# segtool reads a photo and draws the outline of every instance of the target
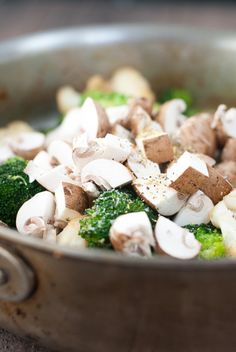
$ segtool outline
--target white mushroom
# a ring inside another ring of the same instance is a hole
[[[74,248],[81,249],[83,249],[87,247],[87,242],[79,235],[80,227],[80,223],[79,218],[74,218],[76,219],[71,220],[63,230],[63,231],[58,234],[57,238],[57,242],[59,245],[70,246]]]
[[[131,151],[131,143],[125,139],[120,138],[112,135],[108,134],[103,138],[98,138],[90,141],[86,141],[83,134],[81,138],[77,138],[74,144],[73,155],[73,159],[76,166],[80,171],[87,163],[93,160],[98,159],[110,159],[119,162],[123,163],[128,157]]]
[[[214,166],[216,165],[216,160],[213,158],[205,154],[200,153],[196,153],[195,155],[202,160],[208,165],[213,167]]]
[[[83,214],[85,210],[89,205],[88,197],[86,193],[80,186],[65,182],[61,182],[57,189],[55,191],[56,210],[55,219],[57,221],[63,221],[68,222],[73,219],[78,218],[80,214]]]
[[[40,238],[46,237],[48,231],[52,232],[52,223],[54,218],[55,208],[55,202],[54,197],[49,191],[45,191],[37,194],[29,200],[24,203],[19,210],[17,214],[16,221],[16,225],[17,229],[21,234],[26,235],[31,235],[35,237],[42,237]]]
[[[113,125],[112,131],[111,129],[112,134],[120,138],[126,138],[129,142],[133,142],[133,136],[132,134],[128,129],[117,123],[114,127]]]
[[[112,76],[110,81],[110,85],[113,91],[125,94],[129,96],[138,97],[136,98],[144,97],[152,101],[156,98],[150,86],[148,81],[142,76],[140,72],[131,67],[124,67],[117,70]]]
[[[72,144],[73,138],[86,132],[89,139],[93,139],[97,137],[103,137],[107,132],[109,128],[109,124],[107,116],[104,109],[92,99],[88,97],[85,101],[81,108],[75,108],[69,111],[63,121],[61,125],[55,130],[48,134],[47,139],[47,146],[54,140],[59,139]]]
[[[4,162],[10,158],[15,156],[15,155],[9,146],[5,145],[1,145],[3,146],[0,146],[0,164]]]
[[[43,149],[45,141],[45,135],[41,133],[37,132],[24,132],[9,140],[9,145],[15,154],[29,160],[32,159]]]
[[[138,212],[136,213],[131,213],[119,216],[113,223],[109,233],[109,236],[112,244],[116,251],[121,252],[126,255],[138,257],[149,257],[152,255],[151,251],[151,247],[155,246],[154,240],[153,233],[150,221],[146,213],[144,212]]]
[[[127,160],[127,165],[129,168],[137,178],[143,178],[151,176],[151,177],[160,174],[160,169],[158,164],[151,161],[146,158],[142,155],[141,151],[135,150],[133,150],[129,156]]]
[[[79,183],[71,178],[70,175],[71,170],[66,167],[63,165],[59,165],[48,171],[35,177],[38,183],[39,183],[50,192],[55,192],[56,188],[57,189],[61,182],[66,182],[78,185]]]
[[[224,105],[220,105],[217,110],[214,116],[214,118],[212,124],[212,128],[214,129],[220,126],[219,125],[219,124],[223,126],[223,130],[228,137],[236,138],[236,108],[231,108],[227,110],[227,107]]]
[[[173,221],[178,225],[180,226],[184,226],[190,224],[197,224],[199,225],[203,223],[206,224],[210,222],[210,212],[214,207],[214,205],[210,198],[206,196],[203,192],[199,191],[198,191],[190,197],[185,204],[180,210],[176,216],[175,216]]]
[[[176,214],[182,207],[185,204],[187,197],[182,194],[178,193],[177,191],[170,187],[170,181],[165,174],[161,174],[155,176],[137,179],[133,181],[133,185],[135,190],[140,197],[149,205],[156,210],[162,215],[166,216],[170,216]]]
[[[92,161],[85,166],[82,170],[81,175],[81,179],[82,183],[92,181],[103,190],[107,190],[119,187],[128,184],[132,182],[132,176],[128,169],[122,164],[112,160],[102,159],[99,159]]]
[[[128,117],[127,126],[131,131],[134,136],[136,136],[145,130],[147,130],[150,128],[152,121],[150,116],[141,106],[137,106],[129,115]]]
[[[72,157],[72,150],[71,146],[67,143],[63,141],[59,140],[55,140],[49,144],[48,149],[47,149],[50,156],[58,161],[58,163],[69,167],[72,168],[74,167],[74,163]]]
[[[86,182],[82,184],[82,187],[87,194],[89,198],[90,199],[92,200],[96,198],[100,195],[100,192],[96,185],[92,182]]]
[[[167,102],[160,106],[159,112],[157,116],[157,122],[163,127],[164,131],[171,135],[173,135],[176,131],[186,120],[186,116],[183,115],[183,113],[186,109],[186,104],[183,100],[179,99],[174,99],[172,100]]]
[[[32,182],[39,178],[41,176],[49,171],[53,168],[51,164],[51,159],[50,155],[46,152],[44,151],[40,151],[33,160],[29,161],[24,171],[29,177],[29,181]]]
[[[176,190],[182,193],[191,195],[201,188],[203,184],[209,176],[208,169],[206,163],[195,155],[188,152],[185,152],[180,158],[167,169],[167,177],[172,181],[170,186]]]
[[[65,114],[70,110],[79,106],[81,100],[81,96],[80,95],[73,87],[67,86],[62,86],[58,91],[56,97],[58,110],[63,114]]]
[[[155,231],[155,237],[157,241],[159,248],[165,253],[171,256],[176,258],[185,260],[187,259],[191,259],[195,257],[199,254],[201,248],[201,244],[197,241],[192,233],[187,230],[182,228],[170,220],[164,217],[160,216],[156,224]]]
[[[113,126],[117,124],[117,123],[126,124],[128,116],[129,110],[129,106],[127,105],[121,105],[119,106],[115,106],[106,108],[106,112],[110,125]]]

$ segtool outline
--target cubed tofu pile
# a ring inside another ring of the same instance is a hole
[[[127,104],[105,108],[88,96],[81,106],[81,94],[71,87],[62,87],[57,94],[58,109],[64,116],[62,123],[52,131],[45,135],[26,126],[10,134],[10,127],[5,127],[5,134],[1,135],[0,159],[1,163],[14,155],[22,157],[29,161],[25,171],[32,183],[35,179],[46,190],[37,194],[22,205],[17,214],[16,226],[19,233],[42,238],[46,240],[85,249],[87,243],[79,234],[80,229],[79,222],[85,211],[102,192],[130,185],[139,197],[148,205],[156,211],[157,219],[154,230],[145,212],[128,213],[120,216],[112,223],[109,235],[112,246],[117,251],[127,255],[149,257],[154,253],[164,254],[180,259],[191,259],[198,256],[202,246],[190,231],[182,227],[191,224],[207,224],[211,222],[222,231],[228,256],[236,256],[236,184],[236,109],[220,105],[214,113],[203,112],[191,117],[185,117],[186,103],[179,98],[168,101],[156,108],[155,104],[155,96],[147,80],[135,69],[126,67],[117,70],[108,81],[100,76],[91,77],[87,83],[87,90],[96,90],[126,94],[129,98]]]

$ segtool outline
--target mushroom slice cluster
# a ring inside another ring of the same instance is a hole
[[[21,234],[26,235],[30,235],[36,237],[47,239],[48,235],[51,240],[52,235],[55,239],[56,234],[55,230],[52,225],[54,220],[55,208],[55,203],[54,196],[49,191],[45,191],[37,194],[29,200],[24,203],[19,210],[17,214],[16,221],[16,225],[17,229]]]
[[[158,123],[162,126],[163,130],[169,134],[169,135],[173,135],[180,126],[185,122],[187,118],[186,117],[183,113],[186,109],[187,107],[185,102],[181,99],[173,99],[163,104],[160,108],[156,118]]]
[[[122,186],[131,183],[133,178],[129,170],[122,164],[113,160],[103,159],[97,159],[89,163],[82,169],[81,174],[81,180],[83,184],[90,181],[95,183],[99,187],[103,190],[108,190]]]
[[[126,139],[124,139],[111,135],[113,134],[108,134],[103,138],[97,138],[90,141],[83,135],[81,137],[77,138],[75,142],[74,141],[73,158],[74,162],[77,168],[80,170],[87,164],[91,161],[97,159],[110,159],[119,162],[123,163],[128,157],[131,151],[132,144]]]
[[[155,176],[159,174],[160,174],[160,169],[158,164],[151,161],[146,158],[142,155],[142,152],[137,149],[133,149],[127,160],[127,165],[128,167],[137,178],[142,178]]]
[[[45,141],[45,135],[39,132],[24,132],[9,140],[9,145],[12,150],[16,155],[28,160],[30,160],[34,158],[44,147]]]
[[[126,255],[138,257],[151,257],[151,248],[155,245],[152,228],[149,218],[145,212],[137,212],[135,213],[130,213],[123,215],[119,216],[113,223],[110,230],[109,235],[112,244],[116,251],[121,252]]]
[[[175,258],[185,260],[195,258],[199,253],[201,248],[201,244],[197,241],[192,233],[185,229],[179,226],[172,221],[160,215],[156,224],[155,229],[155,236],[159,249],[163,252]]]
[[[159,212],[159,214],[166,216],[171,216],[177,213],[183,206],[187,200],[187,196],[182,194],[178,192],[174,189],[170,187],[170,181],[165,174],[161,174],[152,177],[140,178],[133,181],[133,186],[136,192],[140,197],[145,202],[153,208]]]
[[[204,182],[209,178],[209,174],[208,169],[206,163],[195,155],[188,152],[185,152],[180,158],[167,169],[167,176],[171,181],[171,187],[178,191],[182,193],[191,195],[201,188]]]
[[[210,214],[211,210],[215,207],[211,199],[205,195],[202,191],[198,191],[190,197],[185,204],[174,218],[174,222],[178,225],[181,226],[185,226],[189,224],[206,224],[210,222]]]
[[[88,197],[85,191],[79,186],[71,183],[66,182],[62,182],[59,186],[55,191],[56,210],[55,219],[57,221],[68,222],[73,219],[79,217],[79,215],[84,213],[85,209],[89,207],[89,202]]]

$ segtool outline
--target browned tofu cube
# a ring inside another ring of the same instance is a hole
[[[142,139],[143,149],[145,155],[148,159],[159,164],[172,161],[174,157],[173,148],[169,137],[167,133],[163,133],[155,135],[145,137]]]
[[[207,182],[208,178],[207,176],[190,166],[174,181],[171,182],[170,187],[174,188],[177,191],[183,194],[193,195],[191,194],[193,194],[203,186],[203,184]]]
[[[212,167],[208,165],[207,166],[209,174],[209,178],[203,184],[200,188],[213,202],[215,204],[216,204],[222,200],[224,196],[228,194],[232,191],[233,187],[232,186],[217,170]]]

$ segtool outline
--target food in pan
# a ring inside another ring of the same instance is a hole
[[[165,255],[184,260],[197,258],[209,260],[236,256],[236,109],[221,105],[214,111],[197,111],[193,105],[193,100],[188,90],[170,89],[156,97],[148,81],[137,70],[128,67],[118,69],[108,80],[98,75],[89,78],[84,92],[78,92],[72,87],[61,87],[56,96],[60,116],[56,126],[46,131],[37,131],[23,121],[15,121],[0,130],[0,215],[1,225],[16,228],[20,235],[37,237],[53,243],[78,248],[103,248],[116,251],[125,255],[146,258]]]

